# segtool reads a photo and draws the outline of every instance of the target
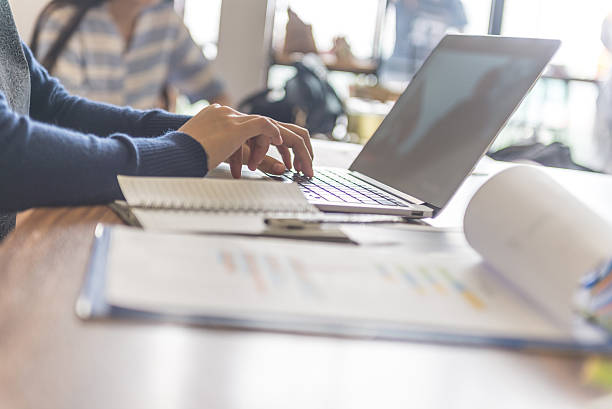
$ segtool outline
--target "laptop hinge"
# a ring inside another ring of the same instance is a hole
[[[426,203],[419,199],[404,193],[375,180],[359,172],[355,171],[349,171],[351,175],[357,178],[369,183],[385,191],[401,198],[411,203],[421,205]]]

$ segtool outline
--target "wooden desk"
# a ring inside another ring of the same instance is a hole
[[[83,277],[96,222],[120,223],[106,207],[39,209],[31,213],[0,248],[0,408],[122,409],[154,408],[348,408],[584,408],[587,402],[602,393],[582,387],[580,379],[581,358],[535,355],[500,350],[450,347],[437,345],[328,338],[259,332],[230,331],[161,324],[126,322],[82,322],[74,315],[74,305]]]

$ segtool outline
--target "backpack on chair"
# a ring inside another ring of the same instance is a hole
[[[240,103],[239,110],[246,113],[264,115],[283,122],[295,123],[308,129],[311,134],[325,134],[329,136],[333,134],[336,139],[340,139],[345,135],[338,136],[346,126],[346,115],[344,105],[326,78],[328,72],[319,57],[313,54],[305,55],[303,60],[292,64],[297,70],[296,75],[287,81],[282,90],[267,89],[250,96]]]

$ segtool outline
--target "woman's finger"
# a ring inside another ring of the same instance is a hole
[[[246,142],[250,149],[249,159],[247,164],[250,170],[255,171],[265,157],[268,151],[270,144],[270,140],[266,137],[261,135],[250,139]]]
[[[278,175],[282,174],[286,171],[287,167],[281,162],[269,156],[265,156],[259,165],[258,169],[266,173],[276,174]],[[247,164],[249,160],[250,154],[250,149],[248,145],[244,145],[242,149],[242,163]],[[288,151],[287,148],[283,148]],[[291,166],[291,162],[289,161],[289,162]]]
[[[271,120],[265,117],[249,115],[237,116],[233,120],[238,122],[238,126],[240,130],[239,135],[242,144],[252,138],[260,136],[268,137],[269,143],[267,144],[280,145],[284,142],[281,135],[281,129]]]
[[[228,159],[228,162],[230,166],[231,173],[233,178],[238,179],[241,177],[243,161],[243,149],[241,145]]]
[[[277,124],[286,128],[299,135],[303,139],[312,159],[314,159],[314,152],[312,147],[310,135],[308,130],[297,125],[288,123],[280,122],[277,121]]]
[[[294,167],[296,171],[303,172],[307,177],[313,177],[312,158],[303,138],[287,128],[281,126],[280,129],[283,141],[283,145],[293,150],[294,154]]]
[[[282,145],[275,146],[280,154],[286,169],[291,169],[292,165],[292,159],[291,154],[289,150],[286,146]]]
[[[260,164],[258,169],[266,173],[274,174],[276,175],[280,175],[284,173],[286,169],[285,165],[277,160],[267,155]]]

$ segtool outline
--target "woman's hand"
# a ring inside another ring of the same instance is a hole
[[[249,148],[245,153],[246,163],[250,169],[254,170],[264,162],[266,170],[276,173],[282,173],[278,164],[271,163],[266,154],[271,144],[277,146],[286,167],[291,168],[291,157],[290,148],[294,153],[294,166],[297,171],[301,171],[307,176],[313,176],[312,163],[312,149],[308,132],[302,128],[289,124],[280,123],[269,118],[257,115],[246,115],[227,107],[214,104],[205,108],[180,128],[179,131],[188,134],[199,142],[207,152],[209,170],[214,168],[224,161],[229,162],[233,177],[240,177],[243,160],[243,144]]]
[[[292,168],[292,158],[289,148],[293,148],[295,143],[298,149],[302,149],[301,140],[308,151],[310,162],[305,164],[301,163],[299,157],[296,155],[293,161],[293,167],[297,172],[301,171],[308,176],[313,176],[308,174],[308,167],[312,168],[313,151],[308,130],[293,124],[282,123],[278,121],[274,121],[281,129],[281,131],[289,132],[291,137],[285,137],[283,145],[276,146],[282,159],[282,163],[270,156],[266,156],[257,168],[264,172],[279,175]],[[248,164],[250,156],[250,148],[248,144],[242,146],[242,164]],[[296,134],[299,138],[295,138],[291,133]],[[233,176],[239,179],[239,174]]]

